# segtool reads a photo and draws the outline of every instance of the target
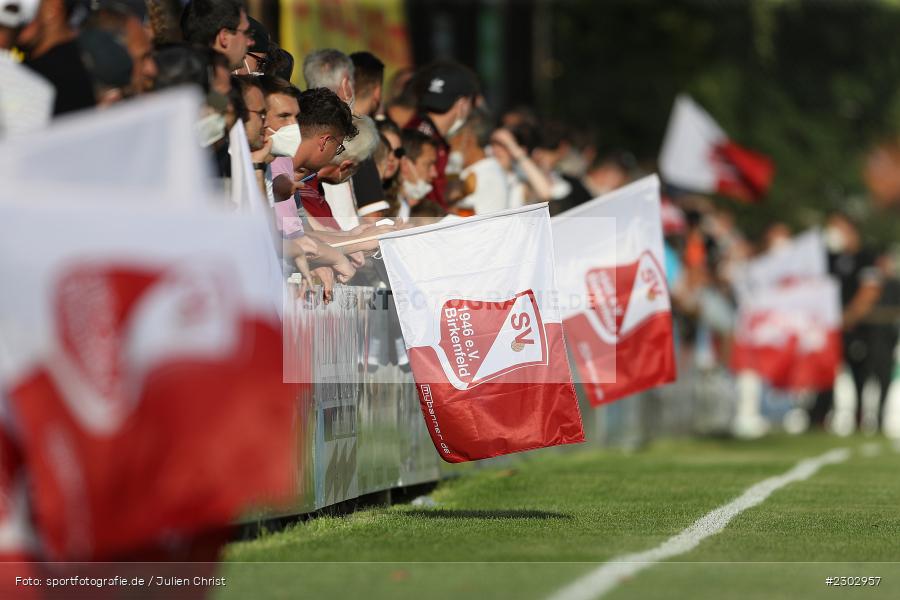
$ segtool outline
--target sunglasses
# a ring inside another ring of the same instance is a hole
[[[265,71],[265,67],[268,63],[267,56],[251,52],[248,52],[247,55],[253,57],[257,62],[257,70],[261,71]]]
[[[404,148],[403,147],[400,147],[393,149],[392,154],[393,154],[395,158],[400,159],[405,156],[406,152]]]

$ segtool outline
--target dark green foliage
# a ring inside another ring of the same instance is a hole
[[[900,8],[894,3],[870,1],[727,1],[674,2],[670,0],[624,1],[574,0],[552,3],[554,52],[557,62],[543,111],[594,131],[601,147],[631,149],[650,169],[654,166],[674,97],[682,91],[692,94],[737,142],[772,156],[779,168],[772,191],[763,207],[737,207],[741,222],[753,235],[773,220],[784,220],[797,228],[816,223],[827,209],[842,208],[872,221],[867,231],[887,242],[898,237],[897,220],[869,214],[859,173],[862,156],[873,142],[900,132]]]

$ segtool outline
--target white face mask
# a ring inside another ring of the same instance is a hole
[[[222,139],[225,135],[226,122],[224,116],[217,112],[213,112],[197,120],[195,126],[200,140],[201,146],[205,148],[210,146]]]
[[[405,181],[403,183],[403,192],[407,199],[411,201],[418,201],[432,191],[433,186],[423,180],[419,180],[415,182]]]
[[[831,226],[826,228],[824,232],[824,241],[827,248],[832,254],[838,254],[846,249],[846,239],[842,231],[835,227]]]
[[[286,125],[277,130],[270,138],[272,141],[271,155],[276,156],[293,157],[296,153],[301,143],[302,139],[298,124]]]
[[[448,160],[445,170],[446,173],[452,175],[457,175],[461,173],[464,167],[464,158],[461,152],[454,150],[449,153]]]
[[[452,137],[459,132],[461,128],[465,125],[466,119],[459,116],[451,125],[447,132],[446,137]]]

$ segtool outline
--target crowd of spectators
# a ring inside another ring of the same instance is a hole
[[[447,60],[395,72],[386,86],[384,63],[365,49],[348,55],[334,49],[320,49],[298,58],[279,48],[262,24],[249,16],[241,0],[197,0],[146,3],[142,0],[0,0],[0,136],[13,135],[42,126],[50,118],[81,110],[99,110],[134,97],[177,86],[192,85],[201,90],[206,103],[197,119],[197,133],[225,187],[230,177],[228,131],[240,120],[245,129],[260,196],[283,243],[280,252],[287,272],[299,272],[312,284],[322,284],[327,297],[334,284],[378,278],[370,257],[378,251],[375,235],[414,223],[489,213],[545,201],[554,215],[634,180],[643,170],[628,152],[610,149],[561,123],[541,118],[527,106],[500,111],[484,99],[477,74],[462,64]],[[703,197],[670,195],[663,204],[668,272],[678,323],[679,344],[690,347],[698,365],[727,364],[736,311],[730,279],[738,263],[785,240],[792,233],[784,224],[776,224],[755,244],[739,231],[732,214]],[[896,328],[892,318],[870,322],[880,303],[896,300],[885,293],[892,275],[888,259],[863,247],[858,229],[847,215],[832,215],[827,223],[831,268],[843,284],[845,354],[859,387],[870,376],[881,382],[884,395],[893,365]],[[831,404],[825,394],[809,408],[814,423],[821,423]],[[303,79],[306,90],[291,83]]]

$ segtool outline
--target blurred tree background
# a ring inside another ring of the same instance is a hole
[[[865,231],[881,242],[900,241],[900,221],[893,214],[877,210],[868,200],[861,176],[862,159],[874,143],[900,133],[900,0],[404,0],[406,30],[402,41],[408,43],[415,65],[422,65],[436,58],[453,58],[473,67],[481,75],[489,103],[496,110],[529,103],[543,115],[569,122],[578,131],[592,133],[601,149],[629,149],[648,170],[653,170],[675,96],[682,91],[691,94],[737,143],[770,155],[776,163],[777,174],[769,197],[758,207],[729,202],[748,234],[757,235],[769,222],[783,220],[798,229],[820,222],[824,212],[839,207],[864,222]],[[348,35],[341,46],[332,34],[328,43],[348,51],[360,50],[359,23],[350,18],[366,15],[363,25],[384,25],[379,15],[399,0],[249,0],[277,10],[280,5],[283,14],[310,15],[309,8],[318,5],[324,29],[336,27]],[[264,11],[269,22],[279,22],[279,10]],[[897,150],[897,169],[900,170],[900,146]]]
[[[674,97],[684,90],[705,107],[736,142],[772,156],[778,168],[773,188],[763,206],[745,206],[732,203],[744,228],[753,235],[777,218],[799,228],[821,221],[822,212],[838,207],[863,220],[866,233],[884,243],[900,239],[898,219],[869,208],[860,176],[862,159],[873,143],[900,131],[900,7],[896,2],[823,0],[697,1],[628,1],[565,0],[535,5],[539,18],[547,19],[551,49],[537,68],[537,102],[543,113],[593,131],[601,147],[628,149],[652,169],[660,146]]]

